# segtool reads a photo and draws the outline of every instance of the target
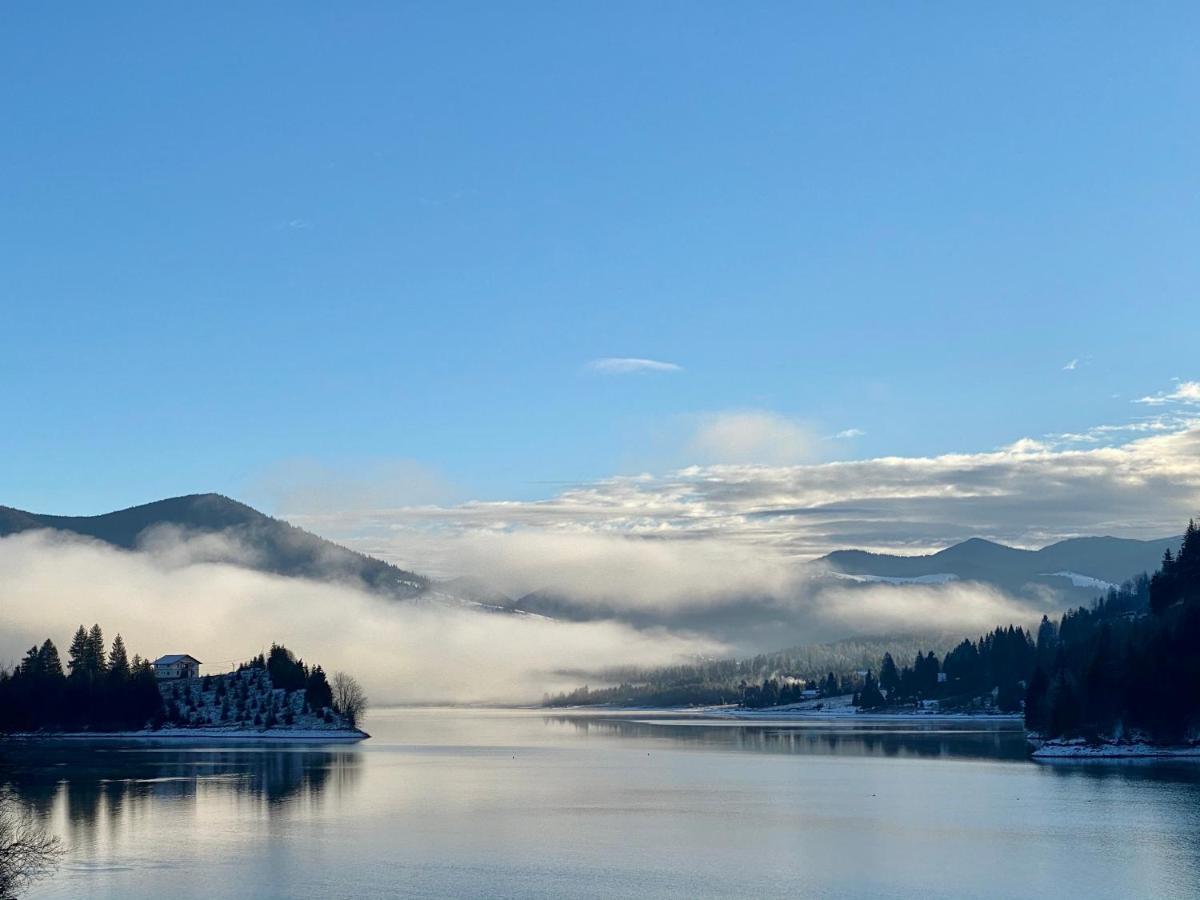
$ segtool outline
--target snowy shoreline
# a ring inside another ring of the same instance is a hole
[[[845,712],[840,709],[824,710],[813,710],[778,708],[759,709],[736,709],[725,711],[718,710],[704,713],[712,717],[750,721],[761,720],[802,719],[825,720],[849,720],[867,722],[911,722],[915,721],[938,722],[1023,722],[1023,715],[1010,713],[977,713],[918,710],[902,712]]]
[[[1023,722],[1023,714],[1017,713],[944,711],[935,709],[882,711],[864,712],[853,706],[849,696],[843,698],[830,698],[823,701],[803,701],[799,703],[756,709],[751,709],[730,705],[695,707],[668,707],[646,708],[606,706],[580,706],[548,708],[561,712],[592,712],[622,715],[643,715],[656,712],[697,719],[752,721],[779,721],[797,719],[872,722]]]
[[[13,740],[32,741],[154,741],[180,742],[216,740],[234,742],[276,743],[295,742],[315,743],[320,742],[353,743],[366,739],[371,736],[362,730],[342,729],[298,729],[274,728],[267,730],[232,728],[163,728],[156,731],[150,730],[119,732],[34,732],[16,733],[1,737]]]
[[[1039,741],[1036,737],[1030,739],[1030,746],[1034,748],[1031,757],[1036,760],[1068,760],[1171,759],[1200,760],[1200,744],[1170,746],[1158,745],[1140,740],[1106,741],[1096,744],[1080,739]]]

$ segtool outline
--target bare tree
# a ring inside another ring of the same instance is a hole
[[[63,850],[59,839],[46,833],[9,795],[0,793],[0,898],[13,898],[35,881],[52,873],[57,866]]]
[[[367,698],[364,690],[354,677],[342,671],[334,672],[331,682],[332,696],[334,708],[346,717],[351,727],[357,728],[360,720],[367,707]]]

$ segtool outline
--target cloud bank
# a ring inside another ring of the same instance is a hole
[[[720,571],[773,572],[773,567],[808,560],[839,547],[860,547],[881,552],[929,552],[975,535],[1030,548],[1073,536],[1111,534],[1146,539],[1177,533],[1200,510],[1200,421],[1187,421],[1162,434],[1155,430],[1118,446],[1066,446],[1056,441],[1024,439],[990,452],[783,465],[722,463],[691,466],[660,476],[647,474],[614,477],[572,487],[544,500],[464,503],[452,506],[406,507],[355,514],[287,514],[308,528],[427,571],[456,575],[477,564],[500,574],[523,565],[505,565],[508,549],[482,555],[475,548],[488,542],[511,549],[515,560],[540,554],[524,549],[541,542],[546,549],[543,566],[561,560],[566,572],[574,569],[579,558],[612,558],[613,567],[599,567],[591,580],[630,578],[628,555],[667,553],[662,544],[696,547],[687,565],[721,583]],[[562,552],[564,539],[595,540],[588,551]],[[667,581],[680,577],[684,592],[692,592],[692,581],[665,567]],[[638,576],[653,580],[639,565]],[[723,561],[715,566],[705,564],[711,558]]]
[[[1037,603],[973,584],[903,586],[833,584],[803,564],[832,549],[850,546],[889,552],[927,552],[975,535],[1027,547],[1088,533],[1150,538],[1173,534],[1200,509],[1200,422],[1181,413],[1039,439],[1026,438],[987,452],[823,462],[764,462],[761,455],[776,441],[793,457],[810,452],[809,433],[785,419],[752,411],[710,417],[696,435],[721,460],[665,473],[618,476],[573,486],[539,500],[404,503],[414,472],[393,472],[396,505],[370,505],[355,492],[287,495],[308,508],[278,510],[301,526],[422,573],[444,577],[468,575],[513,597],[537,590],[562,612],[558,622],[427,603],[400,607],[348,586],[274,577],[231,565],[239,549],[170,533],[155,535],[143,555],[29,533],[0,540],[0,584],[4,588],[0,662],[49,635],[64,643],[80,622],[121,630],[134,649],[151,654],[187,650],[216,665],[247,657],[278,639],[315,661],[359,673],[378,700],[526,701],[577,682],[579,671],[675,662],[692,654],[721,655],[839,637],[928,628],[972,634],[999,623],[1032,621],[1042,612]],[[1186,409],[1192,382],[1183,382],[1171,403]]]
[[[93,542],[40,531],[0,538],[0,584],[4,584],[3,628],[0,632],[0,663],[15,662],[26,648],[51,636],[63,654],[77,625],[100,622],[109,641],[120,631],[131,651],[151,656],[186,651],[206,662],[205,671],[218,672],[265,649],[272,641],[282,642],[312,662],[356,673],[376,703],[417,701],[524,702],[539,700],[543,691],[574,687],[580,670],[598,670],[614,665],[646,666],[678,662],[698,653],[719,655],[726,649],[716,641],[657,630],[641,631],[612,622],[575,623],[440,607],[406,605],[377,598],[353,587],[263,574],[228,564],[204,561],[212,555],[211,536],[203,546],[161,538],[145,553],[126,552]]]
[[[880,552],[927,553],[975,535],[1030,548],[1073,536],[1101,534],[1153,539],[1175,534],[1200,507],[1200,422],[1186,422],[1169,428],[1112,432],[1109,436],[1141,435],[1119,446],[1075,446],[1066,441],[1023,439],[993,451],[786,465],[723,463],[690,466],[662,475],[618,476],[568,488],[547,499],[402,508],[359,515],[296,517],[308,527],[405,566],[439,576],[471,575],[514,597],[530,592],[552,595],[547,611],[555,615],[604,616],[634,624],[665,623],[678,630],[716,635],[744,650],[926,625],[969,632],[994,624],[1028,621],[1056,608],[1053,598],[1011,598],[974,584],[898,589],[831,588],[803,564],[835,548],[856,547]]]

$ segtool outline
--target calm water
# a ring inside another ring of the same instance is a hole
[[[859,723],[731,724],[656,718],[565,717],[525,711],[383,710],[366,723],[375,738],[353,747],[294,747],[62,746],[8,751],[0,775],[71,846],[64,867],[28,896],[44,898],[383,897],[920,897],[1194,897],[1200,895],[1200,766],[1193,764],[1035,764],[1024,760],[1023,737],[1008,726],[865,726]]]

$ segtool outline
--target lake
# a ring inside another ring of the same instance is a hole
[[[386,897],[702,897],[929,898],[1194,897],[1200,895],[1200,764],[1137,762],[1039,764],[1027,760],[1019,727],[1001,723],[738,722],[682,719],[669,714],[569,715],[527,710],[384,709],[368,717],[371,740],[352,746],[29,745],[6,749],[0,779],[70,845],[61,870],[27,895],[38,898]]]

